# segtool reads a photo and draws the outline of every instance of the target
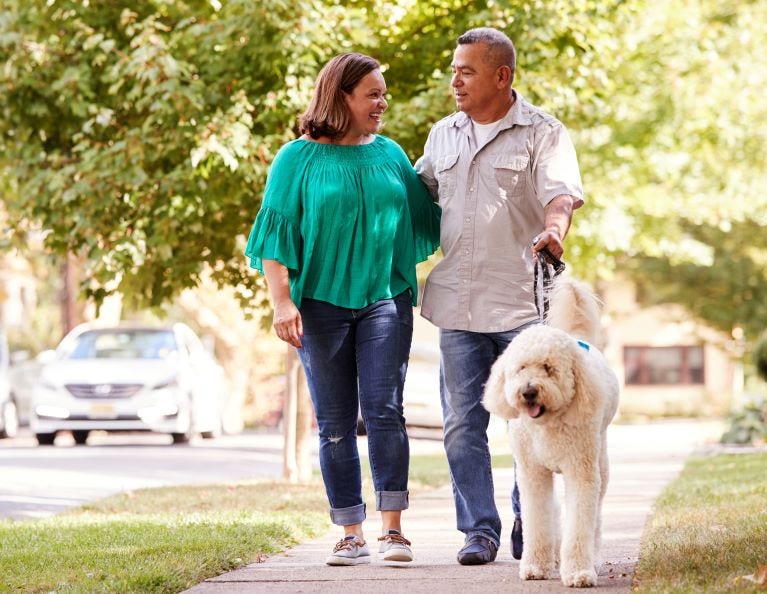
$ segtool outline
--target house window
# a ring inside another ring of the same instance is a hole
[[[627,385],[659,385],[704,384],[704,354],[702,346],[675,346],[669,347],[625,346],[624,353],[625,381]]]

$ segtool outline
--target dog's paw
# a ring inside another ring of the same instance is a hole
[[[544,580],[548,579],[548,571],[533,564],[521,564],[520,567],[519,574],[521,580]]]
[[[578,570],[572,573],[562,575],[562,583],[566,586],[580,588],[597,586],[597,573],[593,570]]]

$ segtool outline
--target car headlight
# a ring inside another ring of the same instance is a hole
[[[178,378],[174,377],[158,384],[153,387],[153,390],[159,390],[174,389],[179,387]]]
[[[45,379],[43,379],[38,383],[38,387],[45,390],[52,391],[58,391],[59,387],[50,381]]]

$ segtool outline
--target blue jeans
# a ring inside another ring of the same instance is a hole
[[[526,327],[540,323],[536,320],[510,331],[487,333],[440,329],[441,370],[440,387],[444,421],[444,444],[449,464],[456,510],[457,528],[468,537],[480,534],[500,544],[501,521],[495,504],[491,462],[487,433],[490,415],[481,403],[484,387],[493,364],[513,339]],[[517,490],[514,513],[519,514],[519,495]]]
[[[408,509],[408,491],[409,445],[403,413],[403,391],[413,330],[413,311],[410,292],[406,291],[393,299],[383,299],[361,309],[347,309],[317,300],[303,299],[301,309],[304,333],[298,354],[304,368],[318,424],[320,443],[320,464],[333,523],[341,526],[361,523],[366,517],[361,491],[361,472],[356,429],[359,409],[362,414],[368,434],[368,451],[376,498],[376,509],[386,511]]]

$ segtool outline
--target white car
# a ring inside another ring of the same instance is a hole
[[[85,324],[71,331],[61,342],[55,352],[49,352],[50,360],[44,364],[33,390],[30,426],[40,445],[53,445],[57,432],[70,431],[77,444],[85,444],[90,431],[152,431],[171,435],[174,443],[186,443],[195,432],[208,439],[220,433],[227,389],[223,369],[207,352],[197,335],[185,324],[160,327],[122,325],[114,327],[101,327]]]
[[[11,438],[15,436],[18,430],[19,422],[17,408],[10,389],[9,360],[8,345],[2,329],[0,329],[0,438]]]

